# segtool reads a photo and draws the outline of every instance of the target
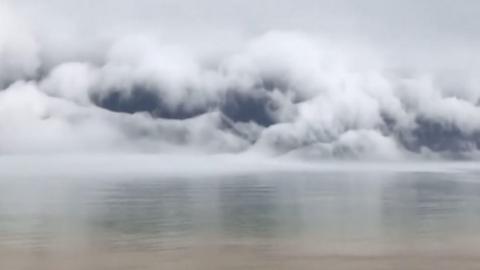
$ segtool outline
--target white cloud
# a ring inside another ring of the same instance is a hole
[[[204,153],[245,152],[281,156],[304,156],[321,158],[392,159],[439,156],[476,157],[480,146],[480,92],[478,50],[470,44],[477,42],[476,31],[458,27],[432,33],[432,26],[416,14],[400,29],[391,8],[380,2],[337,4],[323,12],[324,17],[316,25],[313,14],[316,9],[327,6],[325,1],[303,0],[296,4],[263,0],[264,12],[248,10],[251,4],[234,0],[235,11],[220,1],[211,0],[202,5],[193,2],[149,1],[99,1],[92,12],[82,4],[71,1],[53,1],[41,6],[35,1],[19,0],[7,8],[5,4],[0,5],[0,82],[4,90],[0,90],[0,153],[117,152],[200,152]],[[357,21],[366,15],[357,12],[358,5],[364,5],[371,21],[360,21],[365,29],[349,28],[344,25],[326,26],[333,20]],[[406,38],[429,33],[432,42],[437,41],[439,47],[426,52],[423,43],[415,40],[404,47]],[[174,10],[191,19],[181,24],[175,16],[156,17],[151,14],[156,7],[166,14]],[[445,4],[438,4],[430,14],[435,21],[445,17]],[[469,19],[467,8],[479,10],[478,4],[451,7]],[[208,16],[211,12],[208,6],[227,12],[214,19]],[[400,37],[399,44],[392,44],[387,25]],[[305,18],[286,20],[288,12],[301,13]],[[409,4],[394,4],[401,14]],[[460,45],[453,54],[444,53],[453,45]],[[69,21],[65,19],[69,11],[79,8]],[[115,7],[118,12],[104,13],[105,8]],[[220,32],[208,30],[220,22]],[[187,7],[196,7],[199,13],[191,13]],[[255,23],[247,22],[242,15],[252,18]],[[466,21],[466,25],[474,26],[474,22]]]

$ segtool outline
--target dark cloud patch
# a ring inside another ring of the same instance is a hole
[[[113,89],[108,90],[108,94],[104,96],[97,94],[93,94],[91,97],[92,101],[98,106],[114,112],[132,113],[145,112],[150,114],[155,118],[178,119],[187,119],[206,113],[209,109],[208,107],[200,108],[190,108],[181,104],[178,106],[173,107],[164,102],[161,95],[155,90],[141,85],[137,85],[128,90]]]
[[[458,153],[467,152],[480,149],[480,133],[476,132],[472,134],[467,134],[453,123],[448,124],[420,117],[416,121],[416,127],[411,131],[399,133],[402,142],[406,148],[412,151],[419,151],[423,146],[434,152],[445,152]],[[408,134],[407,136],[401,136]]]
[[[131,114],[141,112],[149,113],[153,118],[177,119],[181,120],[195,117],[204,114],[208,112],[219,111],[233,123],[241,122],[244,123],[252,122],[265,127],[268,127],[278,122],[277,112],[280,108],[281,104],[274,100],[270,95],[273,90],[278,90],[278,88],[271,85],[269,89],[264,88],[244,89],[232,89],[221,92],[215,101],[200,105],[191,105],[187,100],[183,103],[172,106],[165,102],[160,91],[141,85],[136,85],[129,89],[109,89],[105,91],[93,92],[90,98],[95,105],[113,112],[119,112]]]
[[[272,125],[276,122],[274,114],[274,102],[271,100],[266,92],[254,89],[247,91],[227,91],[221,106],[220,109],[223,114],[235,122],[248,122],[252,121],[260,125],[267,127]]]

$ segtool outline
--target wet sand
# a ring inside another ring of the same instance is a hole
[[[376,255],[311,255],[276,253],[265,252],[255,248],[240,247],[230,246],[232,247],[190,249],[186,250],[166,251],[156,253],[142,252],[123,252],[112,254],[98,253],[94,251],[86,251],[69,253],[61,252],[52,253],[39,251],[27,252],[19,250],[4,250],[0,252],[0,269],[19,270],[124,270],[154,270],[161,269],[184,270],[196,269],[201,270],[235,270],[239,269],[284,270],[296,269],[301,270],[327,269],[338,270],[401,270],[407,269],[414,270],[450,270],[455,269],[470,270],[478,270],[480,265],[480,256],[474,256],[439,254],[434,255],[408,254]]]

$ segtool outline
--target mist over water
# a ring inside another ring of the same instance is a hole
[[[200,4],[195,1],[75,1],[50,1],[41,5],[33,1],[2,1],[0,8],[0,154],[103,153],[253,153],[262,155],[314,159],[400,160],[419,159],[477,159],[480,146],[480,86],[477,12],[480,6],[473,1],[405,1],[387,4],[383,1],[299,1],[295,4],[285,1],[260,1],[255,7],[242,1],[225,2],[213,0]]]

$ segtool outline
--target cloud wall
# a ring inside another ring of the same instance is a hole
[[[37,18],[47,18],[43,9],[32,15],[34,1],[23,1],[0,5],[0,154],[113,153],[256,153],[270,156],[315,159],[354,159],[395,160],[425,158],[430,159],[477,159],[480,146],[480,76],[477,50],[473,48],[475,30],[466,34],[463,28],[446,29],[443,35],[436,32],[432,40],[443,41],[428,57],[414,57],[424,52],[422,42],[412,41],[411,48],[392,47],[382,31],[367,29],[364,34],[379,42],[366,42],[341,27],[335,30],[336,35],[329,35],[332,29],[314,31],[298,22],[275,28],[276,17],[263,20],[266,29],[249,28],[237,18],[232,22],[227,20],[220,36],[234,36],[233,41],[206,46],[200,41],[202,32],[207,37],[210,32],[199,26],[200,33],[185,33],[182,26],[170,29],[199,42],[178,38],[168,39],[154,31],[126,31],[134,26],[123,18],[105,18],[110,24],[105,25],[96,20],[98,13],[89,14],[80,10],[69,23],[76,26],[80,19],[101,29],[86,37],[62,29],[55,35],[55,22],[64,17],[51,14],[52,20],[35,25]],[[430,25],[418,22],[405,31],[403,37],[426,31],[430,33]],[[338,5],[343,20],[361,17],[362,13],[352,13],[353,3],[344,3],[349,9]],[[101,1],[91,6],[101,8],[119,6],[120,14],[129,1],[121,1],[117,4]],[[148,18],[138,24],[141,29],[157,24]],[[153,2],[143,0],[136,7],[136,17],[142,4],[146,9]],[[457,50],[449,55],[452,42],[460,44]],[[395,25],[383,15],[373,18]],[[60,2],[52,1],[51,7],[62,8]],[[310,6],[302,1],[305,14]],[[185,1],[184,6],[194,7],[192,3]],[[438,10],[429,15],[442,14]],[[461,38],[451,38],[453,33]],[[95,40],[99,36],[108,38]]]

